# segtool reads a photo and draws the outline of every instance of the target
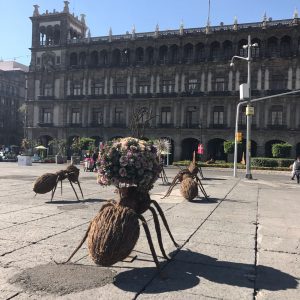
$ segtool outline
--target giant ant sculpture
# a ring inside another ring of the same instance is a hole
[[[141,221],[146,234],[151,253],[158,270],[159,264],[156,252],[152,240],[149,228],[145,219],[142,214],[148,210],[151,211],[153,218],[159,245],[162,254],[165,259],[170,260],[169,256],[165,252],[162,240],[160,226],[158,216],[154,208],[156,208],[175,247],[179,247],[173,237],[162,209],[156,201],[150,199],[148,191],[141,191],[136,189],[136,187],[119,188],[120,199],[117,201],[112,201],[102,206],[98,213],[91,222],[81,242],[68,259],[64,263],[68,263],[88,238],[88,247],[90,255],[95,263],[104,266],[110,266],[128,257],[133,249],[139,237],[140,230],[138,221]],[[152,203],[154,207],[150,206]]]
[[[78,185],[81,192],[82,198],[84,198],[82,190],[79,181],[79,174],[80,170],[76,167],[73,165],[69,165],[65,170],[61,170],[55,173],[46,173],[42,175],[38,178],[37,179],[34,184],[33,191],[37,194],[44,194],[49,192],[52,191],[51,198],[51,202],[52,202],[59,180],[61,183],[61,195],[62,193],[62,181],[66,179],[68,179],[75,194],[78,201],[79,201],[79,199],[75,189],[74,188],[73,183],[77,184]]]
[[[171,239],[176,247],[178,246],[173,237],[163,212],[158,203],[150,198],[149,191],[157,179],[161,169],[157,156],[153,155],[156,151],[154,146],[150,143],[146,145],[147,142],[137,139],[131,138],[126,138],[116,141],[116,145],[108,145],[102,150],[104,156],[114,148],[114,156],[120,149],[120,144],[126,144],[129,139],[128,145],[138,147],[142,146],[139,151],[142,157],[148,150],[147,157],[152,157],[151,163],[152,180],[146,185],[140,185],[140,181],[136,182],[134,186],[117,186],[119,197],[118,201],[112,201],[102,206],[98,213],[92,220],[81,242],[68,259],[64,263],[69,262],[87,238],[89,253],[95,263],[104,266],[110,266],[119,261],[123,260],[130,255],[139,237],[140,230],[139,225],[139,219],[145,231],[152,256],[157,267],[159,270],[159,262],[153,244],[150,232],[146,221],[142,214],[148,210],[150,210],[152,214],[156,232],[160,249],[162,254],[165,259],[170,259],[164,250],[157,210]],[[99,169],[103,169],[108,166],[103,162]],[[111,159],[108,155],[106,159]],[[109,160],[109,165],[111,165],[111,160]]]
[[[194,198],[198,196],[198,187],[199,187],[206,200],[207,198],[208,200],[208,196],[203,186],[199,177],[198,178],[199,169],[196,163],[195,155],[195,151],[193,154],[193,159],[188,168],[180,170],[173,180],[167,192],[163,198],[168,197],[171,193],[175,185],[179,182],[180,184],[180,191],[183,197],[189,201],[193,200]]]

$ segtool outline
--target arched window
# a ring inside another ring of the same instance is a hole
[[[85,52],[81,52],[79,55],[79,65],[81,66],[85,66],[86,64],[86,53]]]
[[[248,49],[245,47],[244,46],[248,45],[248,41],[245,39],[243,39],[239,41],[238,44],[238,55],[243,57],[247,57],[248,53]]]
[[[60,44],[60,28],[57,24],[54,28],[54,32],[53,37],[54,45],[56,45]]]
[[[78,62],[77,59],[77,53],[73,52],[72,54],[71,52],[70,59],[70,66],[76,66]]]
[[[98,53],[97,51],[93,51],[91,54],[90,58],[90,62],[92,66],[97,66],[98,64]]]
[[[136,49],[136,63],[143,63],[144,61],[144,49],[140,47]]]
[[[284,75],[284,74],[281,73],[277,71],[275,74],[275,72],[271,75],[270,79],[270,89],[273,90],[286,90],[287,88],[287,81]]]
[[[233,55],[233,51],[232,42],[228,40],[226,40],[223,44],[223,51],[224,59],[231,59]]]
[[[46,29],[43,25],[41,28],[40,26],[40,45],[42,46],[46,45]]]
[[[100,65],[103,66],[107,65],[108,61],[108,55],[106,50],[102,50],[100,53]]]
[[[204,44],[200,43],[198,43],[195,48],[195,57],[197,62],[200,62],[205,60],[205,48]]]
[[[170,48],[170,62],[174,64],[174,63],[178,63],[178,46],[174,44],[174,46],[173,44]]]
[[[46,45],[53,45],[53,27],[51,26],[47,26],[46,31]]]
[[[183,54],[184,62],[189,63],[191,63],[193,60],[193,45],[189,43],[185,45],[183,50]]]
[[[252,45],[255,44],[258,46],[252,47],[251,51],[251,55],[253,58],[257,58],[260,57],[261,53],[261,40],[257,38],[253,38],[255,39],[252,39]]]
[[[267,40],[267,52],[269,57],[276,57],[278,54],[278,39],[276,37],[272,37]]]
[[[119,66],[121,62],[121,53],[119,49],[114,49],[112,53],[112,64],[116,66]]]
[[[286,57],[290,56],[292,51],[291,50],[291,37],[287,36],[285,36],[281,39],[280,44],[280,55],[284,57]]]
[[[122,51],[121,60],[122,58],[122,64],[125,65],[129,65],[130,63],[130,49],[126,48]]]
[[[155,63],[154,62],[154,48],[152,47],[148,47],[146,50],[146,63],[151,64]]]
[[[212,43],[210,47],[210,52],[212,61],[213,60],[218,60],[220,57],[220,43],[216,41]]]
[[[167,59],[168,51],[168,47],[166,46],[161,46],[159,49],[159,63],[162,64],[166,64],[168,60]]]

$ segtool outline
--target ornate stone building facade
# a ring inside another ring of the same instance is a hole
[[[46,143],[53,138],[64,138],[70,141],[75,136],[93,137],[100,141],[130,134],[129,126],[132,112],[140,106],[150,110],[157,116],[151,120],[145,135],[152,138],[168,137],[173,144],[172,158],[176,160],[190,158],[192,151],[200,141],[204,144],[205,157],[224,158],[223,140],[234,140],[235,112],[239,97],[239,85],[247,81],[247,67],[244,61],[237,62],[234,68],[229,67],[232,55],[247,56],[247,50],[243,48],[249,34],[256,45],[252,54],[252,97],[256,98],[300,88],[300,21],[296,12],[292,19],[274,21],[264,18],[262,22],[243,24],[222,25],[209,27],[185,29],[181,26],[178,30],[160,31],[157,25],[155,32],[136,33],[135,29],[124,35],[113,35],[110,29],[109,36],[91,37],[87,29],[84,14],[80,19],[69,13],[68,1],[64,1],[65,6],[62,12],[41,13],[36,5],[32,18],[32,56],[29,75],[28,105],[29,117],[27,130],[30,138],[40,138]],[[300,95],[292,95],[255,104],[255,112],[252,128],[252,156],[270,156],[271,146],[274,142],[283,141],[293,145],[293,155],[300,152]],[[241,112],[240,121],[240,128],[245,133],[246,117]]]
[[[26,75],[28,71],[28,67],[14,61],[0,61],[0,148],[2,146],[19,145],[24,133],[23,131],[24,125],[24,115],[20,109],[25,102],[25,87]]]

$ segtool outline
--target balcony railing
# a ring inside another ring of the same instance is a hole
[[[50,96],[46,95],[48,96],[40,95],[38,97],[39,100],[52,100],[56,98],[54,96]]]
[[[127,127],[125,123],[114,123],[110,126],[112,127],[119,128],[126,128]]]
[[[267,127],[268,129],[277,130],[282,130],[287,129],[287,125],[283,124],[279,125],[281,124],[268,124]]]
[[[226,129],[227,128],[225,124],[210,124],[209,128],[210,127],[212,129]]]
[[[183,123],[182,128],[191,129],[199,129],[199,123],[187,123],[185,124],[184,125]]]
[[[37,122],[37,126],[42,127],[53,127],[54,126],[52,122],[50,123],[39,122],[38,124]]]
[[[157,126],[159,128],[173,128],[174,126],[174,124],[172,123],[158,123]]]
[[[103,127],[103,123],[93,122],[92,121],[89,125],[89,127],[99,127],[97,128],[102,127]]]

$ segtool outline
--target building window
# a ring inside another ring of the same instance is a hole
[[[56,63],[58,66],[61,62],[61,60],[60,56],[56,56]]]
[[[286,90],[287,88],[287,83],[284,76],[279,74],[274,74],[276,75],[271,76],[270,89],[273,90]]]
[[[39,65],[41,64],[41,59],[42,58],[38,57],[36,59],[36,64]]]
[[[52,122],[52,116],[51,109],[47,108],[46,108],[44,109],[43,110],[43,122],[44,124],[48,124]]]
[[[97,111],[97,110],[93,112],[93,123],[98,125],[103,124],[103,116],[102,111]]]
[[[171,107],[162,107],[161,112],[161,123],[164,124],[171,124]]]
[[[104,93],[104,85],[101,83],[96,83],[93,88],[93,95],[103,95]]]
[[[75,84],[73,88],[73,95],[76,96],[81,95],[81,88],[80,84]]]
[[[271,110],[271,125],[283,125],[283,107],[281,106],[273,106]]]
[[[116,82],[114,88],[114,94],[121,95],[127,94],[126,93],[126,86],[124,82]]]
[[[52,90],[52,85],[50,84],[45,84],[44,89],[44,96],[52,96],[52,92],[53,88]]]
[[[188,106],[190,107],[187,107],[186,115],[187,127],[190,128],[194,127],[198,124],[197,107],[193,106]]]
[[[122,108],[117,108],[119,107],[115,108],[115,124],[118,125],[122,124],[123,118],[123,112]]]
[[[78,109],[73,109],[72,112],[72,124],[80,124],[80,110]]]
[[[197,79],[189,79],[188,82],[187,87],[187,91],[190,92],[195,92],[200,90],[199,85],[199,83]]]
[[[213,116],[213,124],[216,125],[223,125],[224,123],[224,107],[222,106],[216,106],[214,107]]]
[[[241,112],[240,110],[239,121],[239,125],[244,126],[246,126],[247,122],[246,115],[246,107],[242,107]]]
[[[172,80],[163,80],[162,83],[162,93],[166,94],[174,92],[174,85]]]
[[[142,82],[138,84],[137,91],[140,94],[146,94],[150,92],[150,86],[146,83],[144,82]]]
[[[224,91],[225,89],[225,82],[224,78],[216,78],[216,83],[215,90],[218,91]]]

